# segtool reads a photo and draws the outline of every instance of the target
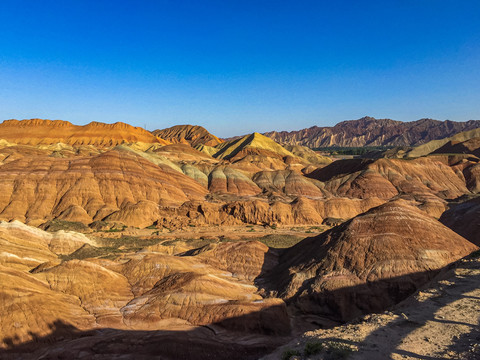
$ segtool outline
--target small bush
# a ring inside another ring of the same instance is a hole
[[[324,345],[320,342],[316,341],[310,341],[305,344],[304,353],[307,357],[308,356],[314,355],[319,353],[324,349]]]
[[[332,358],[336,360],[347,359],[354,350],[349,346],[345,344],[336,342],[331,342],[329,343],[328,344],[328,352],[331,354]]]
[[[295,356],[299,356],[301,355],[299,351],[292,349],[286,349],[282,354],[282,360],[290,360],[291,357]]]
[[[480,250],[477,250],[470,254],[471,258],[479,258],[480,256]]]

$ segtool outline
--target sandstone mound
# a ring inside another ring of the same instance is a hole
[[[260,273],[266,257],[266,246],[259,243],[222,244],[217,248],[205,249],[180,257],[161,254],[137,254],[124,264],[112,266],[112,270],[121,272],[128,280],[135,298],[121,309],[126,325],[144,329],[154,329],[166,319],[175,318],[183,319],[191,324],[198,325],[218,324],[230,329],[263,333],[278,333],[284,334],[289,332],[289,325],[284,302],[278,299],[263,300],[256,292],[256,288],[250,281]],[[267,322],[268,317],[276,317],[279,322],[274,326]],[[226,319],[243,316],[243,320],[230,322]],[[228,250],[242,249],[246,254],[236,254]],[[230,260],[244,260],[235,264]]]
[[[113,327],[117,329],[165,331],[175,329],[181,337],[203,325],[212,327],[208,335],[192,341],[206,344],[210,341],[225,344],[240,344],[239,339],[249,334],[244,346],[261,351],[272,346],[277,340],[271,337],[257,338],[266,335],[286,335],[290,333],[290,323],[285,304],[281,299],[262,299],[252,281],[266,269],[271,268],[276,264],[276,257],[270,254],[267,246],[257,242],[227,243],[200,249],[181,256],[174,256],[150,252],[156,248],[133,254],[126,254],[117,260],[95,259],[60,261],[49,247],[54,238],[63,232],[52,234],[14,222],[0,224],[0,254],[5,255],[4,249],[11,252],[0,258],[0,306],[8,313],[1,317],[0,358],[5,347],[27,354],[45,345],[52,349],[64,341],[81,337],[81,331],[93,329],[109,331],[106,327]],[[4,257],[15,258],[19,262],[3,261]],[[259,350],[258,346],[265,341],[270,344]],[[148,345],[144,344],[139,350],[144,352]],[[87,242],[81,249],[91,247]],[[256,334],[256,340],[251,337],[251,332]],[[170,341],[182,342],[174,337]],[[17,354],[13,358],[23,358]],[[197,358],[190,353],[189,358]]]
[[[450,147],[449,143],[452,144],[461,143],[467,141],[471,139],[480,137],[480,129],[477,128],[466,131],[458,132],[452,136],[430,141],[424,144],[418,146],[406,152],[405,157],[418,157],[427,155],[436,152],[444,146],[447,145],[444,150],[447,150],[447,147]]]
[[[446,154],[470,154],[474,155],[478,157],[480,156],[480,137],[476,137],[460,142],[454,141],[450,141],[446,144],[440,148],[434,151],[433,153]]]
[[[293,154],[271,139],[258,133],[255,133],[221,144],[216,147],[217,151],[213,156],[213,157],[221,159],[231,159],[237,157],[237,159],[248,154],[261,154],[280,157],[289,156],[294,156]]]
[[[191,199],[203,199],[207,192],[205,188],[190,178],[166,166],[157,166],[142,158],[123,151],[108,151],[95,157],[67,159],[49,157],[33,158],[23,158],[0,166],[0,184],[3,190],[0,196],[0,219],[10,220],[15,219],[35,224],[39,224],[53,218],[60,218],[88,223],[94,220],[100,220],[116,212],[115,219],[124,221],[120,217],[125,216],[125,221],[129,223],[135,219],[139,222],[148,217],[152,206],[143,206],[146,202],[158,204],[168,202],[178,204]]]
[[[338,196],[344,196],[360,198],[377,197],[385,199],[389,199],[401,193],[416,195],[424,195],[429,194],[438,196],[442,198],[453,199],[469,192],[464,181],[455,172],[451,167],[433,158],[420,158],[415,160],[392,159],[369,160],[363,159],[343,160],[337,161],[326,167],[314,171],[306,176],[325,182],[325,190]]]
[[[78,260],[72,260],[38,273],[37,271],[37,278],[43,279],[49,284],[51,289],[64,294],[72,295],[79,298],[83,308],[91,314],[95,316],[96,323],[105,326],[123,326],[122,317],[119,309],[128,303],[133,297],[128,281],[124,276],[91,262]]]
[[[156,130],[151,132],[156,136],[172,143],[185,143],[189,144],[193,147],[200,145],[211,146],[213,147],[222,143],[223,141],[215,136],[211,134],[204,128],[200,126],[184,125],[178,125],[172,127],[161,130]]]
[[[328,193],[323,188],[324,186],[321,182],[308,178],[295,171],[289,170],[284,170],[282,171],[262,171],[255,174],[253,180],[262,190],[283,192],[287,195],[316,197],[320,198],[324,197]]]
[[[379,311],[398,302],[410,294],[432,277],[434,272],[474,251],[477,247],[416,208],[400,200],[378,207],[314,238],[308,238],[282,253],[278,265],[264,278],[277,284],[276,289],[281,297],[295,304],[301,311],[346,320],[356,317],[362,313]]]
[[[276,263],[277,259],[276,255],[269,251],[269,247],[257,241],[242,241],[240,242],[231,242],[207,245],[199,249],[185,253],[184,256],[195,256],[195,258],[213,267],[231,272],[233,277],[245,280],[253,281],[264,272],[270,270]]]
[[[2,316],[0,316],[0,349],[6,346],[18,344],[51,333],[50,325],[56,319],[72,325],[80,329],[85,329],[93,327],[96,319],[81,307],[81,302],[78,297],[57,292],[53,290],[44,282],[37,279],[25,272],[0,265],[0,302],[2,310]]]
[[[218,166],[211,171],[208,176],[208,188],[211,193],[225,193],[241,195],[255,195],[262,191],[251,179],[241,172],[229,166]]]
[[[307,147],[299,145],[284,145],[284,148],[292,153],[296,156],[308,162],[308,163],[320,166],[325,165],[332,163],[332,159],[328,157],[321,155]]]
[[[55,120],[30,119],[32,120],[7,120],[0,124],[0,137],[6,140],[17,144],[36,145],[46,145],[60,143],[77,146],[84,145],[92,145],[100,147],[112,147],[119,144],[136,142],[169,144],[169,142],[156,137],[146,130],[123,123],[119,122],[112,124],[108,124],[97,122],[93,122],[83,126],[76,126],[67,121]]]
[[[93,241],[84,235],[80,233],[60,231],[52,234],[33,227],[28,226],[17,221],[9,223],[0,221],[0,264],[27,271],[32,269],[43,263],[57,259],[57,255],[68,254],[80,248],[85,244],[95,245],[95,241]]]

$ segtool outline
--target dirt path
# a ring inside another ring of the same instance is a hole
[[[299,352],[297,359],[333,359],[338,358],[378,360],[391,359],[480,359],[480,258],[459,261],[434,282],[400,304],[391,312],[370,315],[346,325],[327,330],[318,330],[305,333],[302,338],[291,342],[264,359],[281,359],[288,349]],[[323,345],[323,349],[316,354],[305,356],[305,347],[306,343]]]

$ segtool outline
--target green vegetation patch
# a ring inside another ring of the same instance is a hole
[[[320,151],[325,153],[329,153],[329,155],[348,155],[359,156],[364,155],[371,152],[381,152],[395,148],[392,146],[374,146],[352,147],[340,147],[335,146],[331,147],[321,147],[312,149],[315,151]]]
[[[65,261],[76,259],[81,260],[89,258],[115,259],[119,255],[125,253],[137,252],[146,247],[157,244],[164,240],[161,238],[143,238],[131,236],[123,236],[119,238],[110,238],[96,239],[102,246],[97,247],[86,244],[69,255],[60,256],[61,259]]]
[[[85,232],[91,231],[88,226],[80,222],[75,222],[57,219],[53,219],[55,220],[51,220],[40,226],[42,229],[50,232],[54,232],[62,230],[66,231]]]
[[[301,355],[299,351],[298,350],[290,349],[286,349],[282,354],[282,360],[289,360],[293,357],[299,356]]]
[[[305,356],[310,356],[315,355],[319,353],[324,349],[324,346],[321,342],[317,341],[310,341],[305,344],[304,351]]]
[[[253,239],[263,243],[268,246],[272,248],[287,248],[295,245],[299,242],[305,238],[303,237],[294,235],[278,234],[270,234],[265,236]]]

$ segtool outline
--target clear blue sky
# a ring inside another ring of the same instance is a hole
[[[67,120],[80,125],[93,121],[113,122],[120,121],[153,129],[188,123],[202,125],[218,136],[230,136],[257,131],[302,129],[313,125],[326,126],[367,115],[409,121],[425,117],[456,120],[480,119],[480,0],[386,0],[380,1],[304,0],[286,1],[238,0],[205,1],[39,0],[0,0],[0,119],[36,117]]]

